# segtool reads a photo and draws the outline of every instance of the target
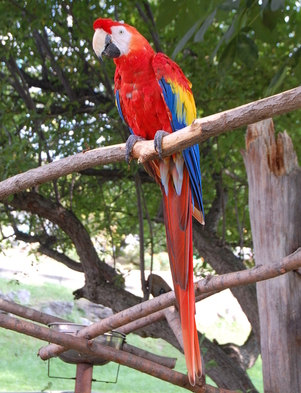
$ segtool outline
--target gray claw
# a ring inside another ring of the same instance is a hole
[[[162,141],[165,136],[170,134],[167,132],[162,130],[158,130],[155,135],[154,140],[154,147],[157,152],[158,152],[159,156],[159,157],[162,161],[162,152],[163,154],[162,147]]]
[[[128,165],[129,165],[132,158],[132,152],[134,144],[138,141],[144,140],[144,138],[134,135],[130,135],[126,142],[126,147],[125,158]]]

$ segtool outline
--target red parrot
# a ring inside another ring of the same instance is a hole
[[[193,277],[192,215],[204,225],[201,180],[199,146],[195,145],[171,156],[162,158],[162,139],[166,134],[174,132],[192,123],[196,116],[196,109],[190,83],[178,65],[162,53],[155,53],[148,41],[132,26],[122,23],[100,18],[94,22],[93,49],[98,57],[106,56],[113,59],[116,66],[115,79],[115,88],[116,104],[121,118],[127,125],[131,133],[126,145],[126,158],[129,162],[134,143],[139,139],[153,140],[160,158],[144,165],[149,174],[154,177],[161,187],[164,205],[164,218],[168,251],[176,298],[180,315],[186,364],[191,385],[195,385],[196,376],[202,377],[202,366],[195,320],[195,302]]]

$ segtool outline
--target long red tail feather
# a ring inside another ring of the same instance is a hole
[[[164,189],[162,190],[164,205],[164,217],[166,232],[167,244],[174,287],[180,315],[182,330],[184,351],[189,380],[192,385],[195,385],[195,379],[202,376],[202,366],[195,320],[195,301],[193,281],[193,257],[192,234],[191,195],[187,169],[185,167],[181,195],[177,195],[172,182],[169,182],[168,195],[166,195]]]

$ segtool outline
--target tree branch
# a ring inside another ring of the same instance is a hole
[[[202,385],[191,386],[188,379],[187,375],[178,372],[144,359],[140,358],[136,356],[111,347],[98,344],[97,342],[59,332],[30,322],[0,314],[0,326],[5,328],[43,340],[65,345],[87,355],[91,355],[106,359],[132,368],[184,388],[193,392],[202,393],[230,393],[230,391],[222,389],[214,388],[208,385]]]
[[[20,305],[14,302],[4,300],[0,298],[0,310],[9,313],[16,315],[20,317],[34,321],[42,324],[47,325],[54,322],[63,323],[68,321],[61,318],[41,312],[25,306]]]
[[[236,364],[244,370],[251,368],[255,363],[256,360],[260,354],[260,348],[258,344],[258,341],[253,331],[251,331],[250,335],[244,344],[240,346],[236,344],[230,343],[219,345],[215,339],[214,341],[230,358],[236,362]]]
[[[75,247],[87,280],[87,285],[99,285],[103,281],[115,282],[114,281],[118,275],[113,268],[100,260],[93,244],[87,231],[83,225],[78,219],[75,214],[58,203],[55,203],[34,192],[23,192],[25,193],[16,194],[11,200],[4,202],[17,209],[24,210],[38,215],[49,220],[60,227],[71,239]]]
[[[14,224],[13,224],[15,239],[23,241],[29,243],[41,243],[37,251],[40,253],[45,255],[57,261],[62,263],[66,266],[72,270],[79,272],[83,272],[82,264],[73,260],[63,253],[57,251],[50,248],[51,244],[55,243],[57,239],[53,236],[48,236],[47,234],[37,235],[30,235],[18,230]]]
[[[31,308],[24,306],[18,304],[14,302],[4,300],[0,298],[0,310],[26,319],[46,325],[56,322],[59,323],[69,323],[69,321],[35,310]],[[163,356],[156,355],[152,353],[147,351],[125,343],[122,348],[122,350],[152,361],[156,363],[160,364],[169,368],[174,368],[176,363],[176,358],[172,358]]]
[[[135,5],[140,15],[143,20],[148,26],[155,46],[156,52],[163,52],[160,42],[160,39],[158,34],[155,28],[155,23],[153,15],[151,10],[150,5],[147,1],[143,1],[143,3],[146,13],[143,11],[141,5],[137,2],[135,2]]]
[[[297,88],[217,114],[201,119],[196,119],[191,125],[168,136],[163,139],[163,156],[167,156],[178,151],[197,143],[202,142],[213,136],[216,136],[239,127],[245,126],[268,118],[290,112],[301,108],[301,86]],[[35,169],[26,172],[15,176],[0,183],[0,200],[12,194],[58,178],[74,172],[78,172],[97,165],[102,165],[114,162],[119,162],[125,160],[125,144],[114,145],[114,146],[96,149],[74,155]],[[158,159],[158,154],[154,148],[153,141],[144,141],[135,143],[133,150],[133,157],[138,158],[138,162],[142,163],[152,159]]]
[[[5,58],[3,59],[15,82],[11,82],[13,87],[14,87],[21,97],[25,103],[28,109],[31,110],[35,111],[37,109],[36,108],[29,91],[28,86],[22,74],[13,57],[11,56],[6,60]]]
[[[104,181],[112,181],[128,179],[135,180],[135,176],[130,172],[122,169],[109,169],[105,168],[99,169],[93,168],[89,168],[79,172],[81,174],[87,176],[92,176],[99,177]],[[138,172],[140,179],[142,183],[150,183],[154,184],[155,180],[150,176],[148,174],[144,169],[139,168]]]
[[[52,249],[44,244],[41,244],[38,249],[37,251],[40,253],[45,255],[63,264],[72,270],[83,273],[84,271],[81,263],[77,262],[70,258],[66,255],[65,254]]]
[[[43,47],[46,54],[49,58],[51,62],[53,68],[56,72],[67,94],[70,101],[75,101],[76,99],[76,95],[72,88],[71,87],[64,73],[58,64],[53,55],[48,41],[48,37],[46,32],[47,31],[43,30],[43,38],[42,36],[35,28],[32,33],[37,43],[42,47]]]
[[[301,247],[297,251],[279,261],[263,266],[257,266],[248,270],[225,274],[225,275],[209,277],[199,281],[195,284],[196,296],[210,292],[217,291],[242,285],[246,285],[276,277],[295,269],[301,267]],[[154,312],[158,311],[176,304],[174,292],[169,292],[146,302],[131,307],[81,330],[78,334],[79,337],[86,337],[93,338],[113,329],[117,329],[121,326]],[[51,345],[51,351],[49,348],[43,352],[43,348],[40,350],[43,354],[43,358],[48,356],[51,357],[56,356],[63,352],[66,348]]]

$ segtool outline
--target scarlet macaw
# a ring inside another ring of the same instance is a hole
[[[171,133],[191,124],[196,117],[196,111],[194,99],[191,90],[191,84],[185,76],[179,66],[163,53],[155,53],[148,41],[133,27],[126,24],[100,18],[94,22],[93,49],[98,57],[106,56],[114,59],[116,67],[115,78],[115,92],[117,108],[122,119],[128,126],[131,134],[126,146],[128,161],[135,141],[142,138],[150,140],[154,139],[155,147],[159,153],[160,159],[149,162],[145,166],[149,174],[153,176],[160,185],[163,197],[164,207],[164,217],[168,250],[173,281],[180,315],[186,364],[190,383],[195,386],[195,377],[202,377],[202,366],[195,320],[195,301],[193,281],[192,215],[204,225],[201,180],[199,146],[195,145],[169,157],[162,158],[162,139],[166,133]]]

